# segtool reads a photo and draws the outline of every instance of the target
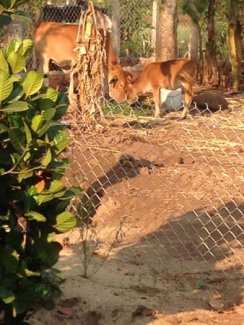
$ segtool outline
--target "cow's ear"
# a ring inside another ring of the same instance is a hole
[[[115,76],[109,81],[109,84],[113,86],[114,88],[118,80],[118,78],[119,77]]]

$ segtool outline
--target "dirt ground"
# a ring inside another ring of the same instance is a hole
[[[73,140],[68,153],[71,165],[67,173],[67,182],[71,185],[80,185],[85,189],[80,204],[74,203],[74,208],[83,221],[89,214],[90,222],[89,227],[77,228],[64,236],[59,236],[59,240],[65,243],[57,268],[63,271],[66,279],[62,286],[62,296],[52,310],[40,309],[31,318],[31,324],[36,325],[42,324],[127,325],[229,324],[244,325],[244,274],[243,270],[244,252],[244,206],[243,202],[244,192],[243,181],[244,141],[244,97],[228,98],[233,110],[202,116],[198,114],[183,121],[179,117],[179,113],[169,113],[166,117],[156,120],[148,117],[118,116],[108,117],[106,125],[91,132],[69,118]]]

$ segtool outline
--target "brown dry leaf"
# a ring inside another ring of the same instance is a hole
[[[57,307],[57,312],[65,317],[69,318],[70,317],[74,314],[74,310],[75,306],[79,303],[80,300],[78,298],[74,297],[75,298],[65,299],[67,300],[62,300]]]
[[[136,310],[132,313],[132,317],[134,318],[139,317],[145,316],[143,317],[153,316],[154,314],[153,308],[152,310],[151,308],[141,305],[139,305]]]
[[[65,307],[59,306],[57,309],[57,311],[58,313],[63,315],[67,317],[69,317],[73,315],[74,311],[75,310],[71,307]]]
[[[68,308],[76,306],[80,301],[80,299],[76,297],[68,299],[66,299],[61,301],[59,304],[60,307],[70,307]]]
[[[218,311],[222,311],[224,307],[224,304],[223,304],[221,295],[219,293],[215,293],[211,298],[209,302],[209,304],[214,310]]]

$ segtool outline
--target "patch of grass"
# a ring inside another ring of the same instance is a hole
[[[201,280],[197,282],[197,289],[202,290],[208,289],[207,288],[207,284]]]
[[[104,114],[108,116],[116,115],[135,116],[150,116],[153,114],[152,110],[150,106],[143,103],[137,103],[132,106],[126,102],[124,102],[118,103],[114,101],[106,101],[104,107]]]

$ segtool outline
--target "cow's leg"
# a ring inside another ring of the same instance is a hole
[[[153,99],[155,106],[155,116],[156,118],[160,117],[161,107],[160,89],[161,88],[155,87],[153,91]]]
[[[50,60],[48,56],[47,55],[43,55],[39,57],[39,67],[41,71],[42,71],[44,75],[47,75],[49,72],[49,60]]]
[[[183,109],[182,118],[186,118],[189,112],[190,107],[192,102],[193,95],[192,86],[190,82],[184,81],[183,83],[182,81],[183,95]]]
[[[43,71],[44,77],[44,86],[48,87],[49,85],[49,80],[48,76],[49,70],[49,58],[46,56],[44,55],[39,57],[39,69],[42,73]]]

